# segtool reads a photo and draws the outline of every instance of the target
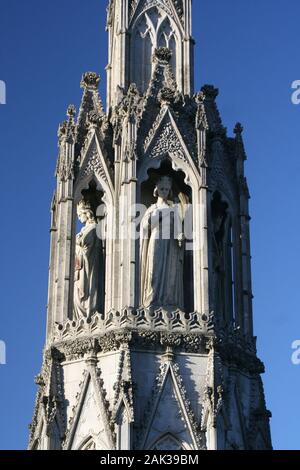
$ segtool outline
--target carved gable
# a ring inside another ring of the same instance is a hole
[[[145,141],[144,148],[146,158],[154,159],[158,158],[161,159],[168,155],[172,157],[173,156],[180,160],[187,161],[188,159],[188,151],[179,131],[171,112],[166,106],[160,114],[154,124]]]
[[[66,449],[79,450],[83,448],[90,438],[98,450],[107,450],[112,448],[112,436],[110,426],[110,419],[107,408],[108,405],[105,401],[104,392],[99,385],[98,380],[94,377],[95,373],[86,372],[84,380],[81,385],[81,388],[77,396],[77,403],[74,408],[73,415],[70,421],[65,447]]]
[[[143,446],[144,449],[152,449],[157,448],[165,450],[173,450],[174,446],[183,450],[195,450],[201,447],[201,443],[199,439],[199,435],[196,431],[196,426],[193,412],[190,407],[190,403],[186,399],[186,392],[181,378],[179,374],[179,370],[177,365],[166,364],[162,369],[162,374],[159,380],[149,416]]]
[[[109,188],[110,193],[113,194],[112,170],[111,169],[109,163],[103,154],[101,147],[100,142],[95,131],[94,130],[87,142],[86,145],[81,154],[80,161],[80,165],[76,181],[78,185],[83,181],[87,180],[94,175],[100,183],[103,188]]]

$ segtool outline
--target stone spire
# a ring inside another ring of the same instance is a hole
[[[85,72],[81,81],[83,95],[77,116],[73,105],[68,108],[67,119],[59,128],[58,141],[59,151],[56,173],[57,183],[51,205],[51,240],[46,344],[41,372],[36,379],[38,390],[33,420],[30,429],[30,449],[91,450],[191,450],[268,449],[272,448],[269,423],[270,413],[266,407],[261,376],[265,368],[257,356],[256,339],[253,335],[249,195],[245,172],[246,153],[240,124],[236,125],[233,138],[227,134],[217,107],[218,88],[206,84],[195,96],[192,92],[193,75],[190,0],[111,0],[108,9],[109,53],[108,80],[108,113],[104,112],[98,89],[100,78],[96,72]]]

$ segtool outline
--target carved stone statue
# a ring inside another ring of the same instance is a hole
[[[222,201],[220,195],[216,192],[212,204],[212,217],[213,227],[212,234],[213,248],[212,252],[213,258],[213,291],[214,307],[215,313],[225,315],[225,278],[226,274],[225,269],[224,248],[225,228],[227,217],[227,204]]]
[[[154,191],[154,196],[157,197],[157,203],[151,206],[146,212],[141,223],[141,304],[146,308],[158,308],[163,307],[167,309],[184,309],[183,281],[183,269],[184,251],[183,247],[184,237],[182,231],[182,220],[178,206],[169,200],[172,196],[172,182],[171,178],[165,176],[160,179]]]
[[[101,278],[103,274],[103,258],[101,241],[97,235],[97,224],[90,204],[83,200],[78,203],[77,211],[78,217],[80,221],[84,226],[76,237],[75,265],[74,282],[74,319],[78,319],[83,317],[90,318],[96,312],[100,310],[101,293]]]

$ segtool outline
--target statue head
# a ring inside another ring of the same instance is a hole
[[[77,214],[79,219],[82,224],[90,223],[94,223],[95,221],[95,217],[90,203],[88,202],[83,199],[78,203],[77,208]]]
[[[172,180],[171,178],[167,176],[162,176],[158,181],[154,191],[154,197],[158,198],[159,197],[166,201],[167,199],[172,197]]]

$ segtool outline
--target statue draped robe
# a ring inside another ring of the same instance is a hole
[[[141,303],[146,309],[151,307],[158,308],[162,307],[171,310],[184,309],[183,278],[183,270],[184,250],[180,246],[177,238],[182,232],[182,225],[177,208],[170,204],[165,203],[162,205],[152,205],[147,211],[142,219],[141,228],[142,239],[141,240]]]
[[[74,288],[74,319],[78,319],[84,317],[89,318],[100,309],[101,293],[101,277],[103,272],[102,259],[102,246],[97,234],[96,224],[92,223],[83,227],[81,231],[77,234],[76,239],[75,267]]]

